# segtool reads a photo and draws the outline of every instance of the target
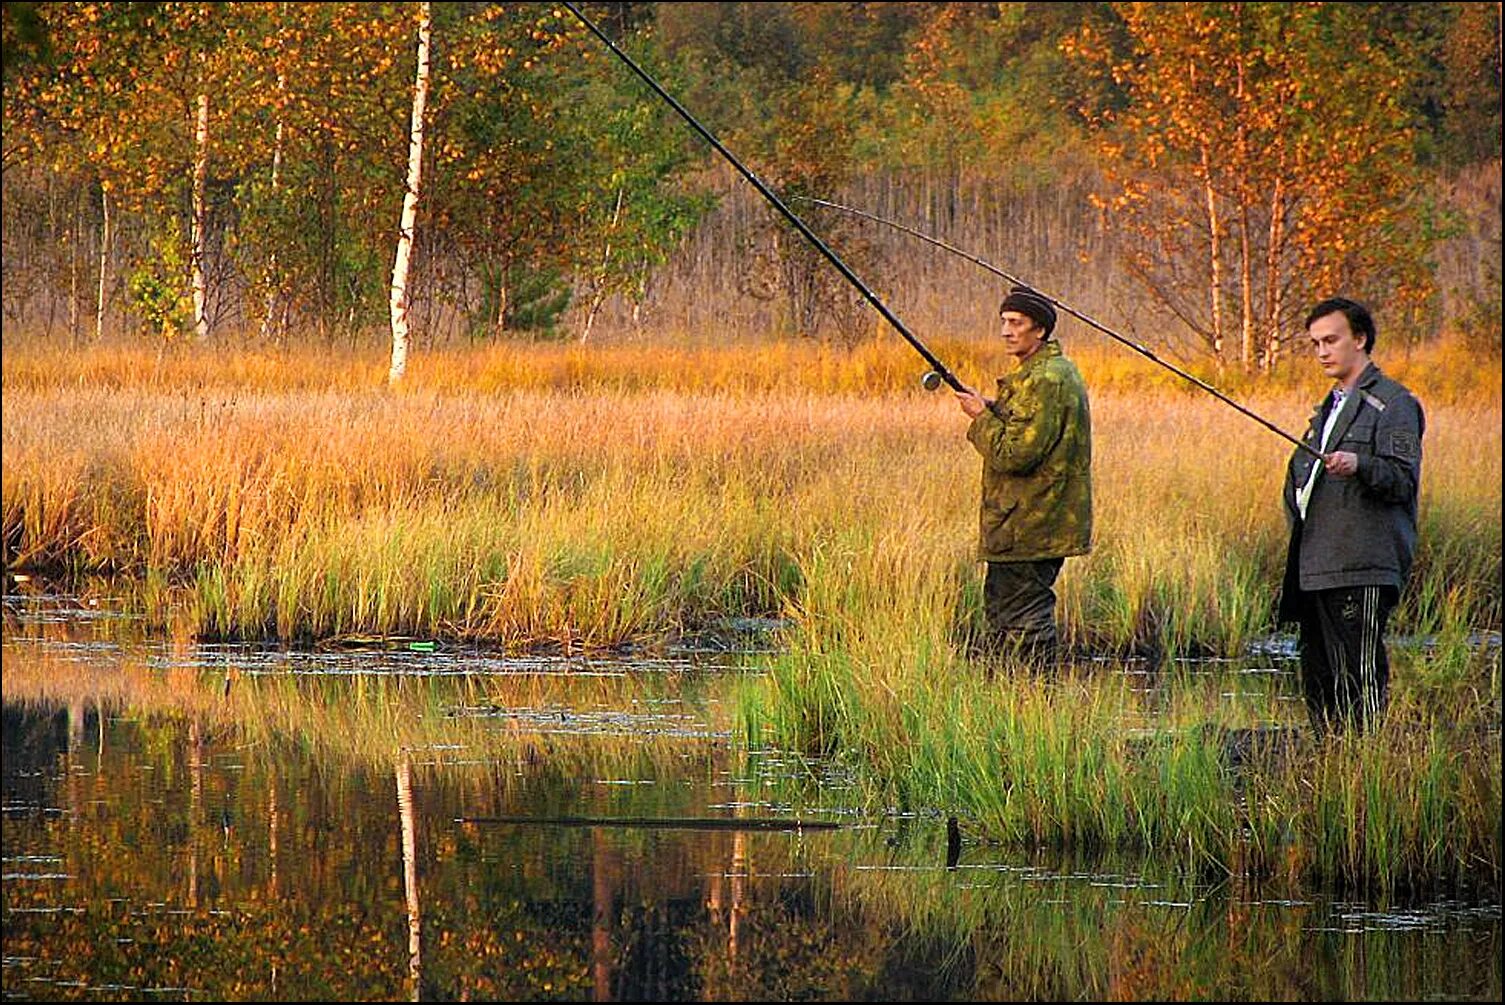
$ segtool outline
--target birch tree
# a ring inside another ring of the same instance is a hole
[[[395,124],[410,112],[413,69],[403,54],[411,51],[414,19],[393,16],[389,6],[361,3],[280,4],[247,2],[234,4],[240,58],[223,68],[233,79],[234,106],[215,112],[214,168],[235,179],[231,252],[245,287],[245,309],[265,339],[283,340],[295,320],[305,323],[309,335],[323,339],[389,330],[393,256],[392,195],[403,183],[407,159],[398,152]],[[425,219],[431,201],[425,177]],[[426,120],[434,119],[432,97]]]
[[[267,257],[267,264],[263,272],[263,281],[265,288],[264,307],[261,324],[261,336],[263,340],[275,339],[279,342],[285,334],[286,324],[285,302],[280,295],[277,251],[273,246]],[[278,71],[276,91],[278,102],[271,163],[270,186],[272,198],[276,199],[280,191],[283,150],[286,126],[281,108],[282,100],[286,90],[286,75]]]
[[[206,90],[200,90],[196,102],[191,230],[190,275],[193,303],[193,322],[195,334],[200,340],[208,339],[209,325],[206,313],[207,290],[205,271],[207,210],[206,196],[209,141],[209,96]]]
[[[409,154],[398,239],[392,275],[390,301],[392,340],[392,351],[388,385],[397,385],[404,376],[409,346],[408,281],[421,185],[424,132],[424,117],[429,87],[430,63],[431,4],[426,0],[419,5],[417,64],[413,95],[409,141]]]
[[[1215,359],[1251,370],[1273,366],[1299,315],[1314,299],[1338,293],[1395,303],[1402,311],[1419,309],[1432,293],[1426,270],[1427,236],[1410,113],[1402,104],[1415,61],[1402,44],[1370,29],[1362,5],[1254,3],[1114,4],[1129,40],[1129,52],[1115,51],[1103,33],[1083,29],[1067,39],[1065,46],[1090,71],[1109,77],[1122,89],[1123,104],[1085,108],[1109,188],[1099,202],[1119,238],[1125,262],[1155,301],[1181,321]]]
[[[108,267],[113,234],[111,226],[112,222],[110,193],[108,184],[102,184],[100,188],[101,204],[101,233],[99,245],[98,277],[95,315],[94,338],[97,342],[103,337],[108,288],[109,272]]]
[[[110,290],[115,214],[121,189],[129,188],[127,159],[123,156],[136,118],[129,114],[128,98],[117,82],[129,72],[122,47],[105,44],[111,32],[129,33],[136,27],[106,10],[90,18],[81,17],[72,4],[27,9],[34,37],[29,47],[18,46],[13,34],[12,9],[6,8],[6,46],[3,138],[5,171],[24,163],[35,163],[54,178],[96,200],[99,210],[94,269],[93,338],[103,336]],[[11,60],[12,49],[18,49],[30,59]],[[75,242],[82,239],[82,226],[75,228]]]

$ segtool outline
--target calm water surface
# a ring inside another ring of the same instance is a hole
[[[1129,858],[1063,859],[949,839],[939,814],[858,814],[840,771],[777,754],[743,755],[730,734],[729,691],[758,670],[744,658],[689,653],[636,661],[524,659],[422,648],[308,653],[141,642],[88,606],[7,600],[3,663],[3,995],[9,999],[160,1000],[320,999],[627,1000],[1500,999],[1502,930],[1499,904],[1353,902],[1299,889],[1196,880],[1170,865]]]

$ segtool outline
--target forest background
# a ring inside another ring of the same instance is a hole
[[[5,330],[76,346],[116,333],[241,345],[378,343],[388,336],[388,302],[408,154],[418,18],[432,10],[432,74],[409,298],[415,349],[492,339],[656,339],[705,344],[771,336],[850,344],[885,335],[874,312],[763,201],[559,5],[527,3],[17,3],[4,5],[3,307]],[[974,252],[1138,340],[1202,364],[1260,375],[1279,369],[1313,300],[1339,291],[1375,304],[1387,344],[1447,341],[1500,353],[1500,3],[673,3],[585,4],[591,15],[782,197],[828,198],[896,219]],[[964,261],[851,217],[795,202],[793,207],[921,335],[966,337],[988,331],[1002,284]]]

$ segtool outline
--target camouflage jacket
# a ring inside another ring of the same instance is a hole
[[[983,458],[979,558],[986,561],[1029,561],[1083,554],[1090,550],[1092,525],[1090,412],[1085,386],[1075,365],[1064,355],[1058,343],[1051,339],[1016,370],[998,380],[996,401],[972,421],[967,437]]]

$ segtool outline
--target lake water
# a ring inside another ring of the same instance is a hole
[[[758,672],[756,657],[688,651],[634,661],[505,656],[429,648],[304,652],[149,641],[100,610],[61,598],[7,599],[3,661],[3,995],[8,999],[94,1000],[395,999],[544,1000],[1003,1000],[1007,999],[1500,1000],[1502,933],[1500,904],[1359,902],[1298,888],[1196,878],[1170,864],[1129,857],[1068,858],[991,846],[949,829],[939,813],[858,813],[841,771],[775,753],[749,755],[731,734],[730,691]]]

